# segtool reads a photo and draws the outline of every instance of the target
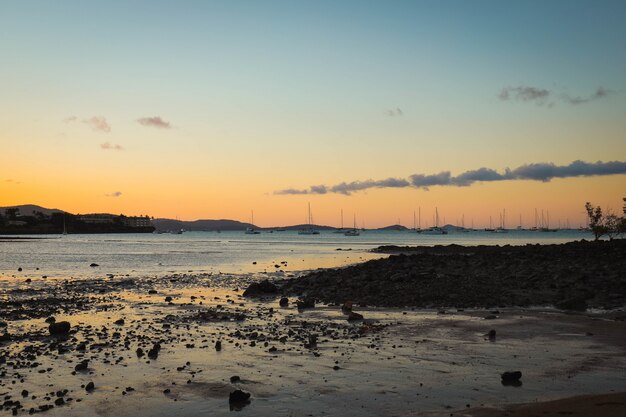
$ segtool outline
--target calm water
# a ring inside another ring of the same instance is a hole
[[[523,245],[529,243],[559,243],[592,238],[590,233],[575,231],[543,232],[513,231],[503,234],[486,232],[454,233],[442,236],[424,235],[406,231],[366,231],[355,237],[348,237],[330,232],[323,232],[319,235],[298,235],[296,231],[254,234],[249,236],[241,232],[187,232],[181,235],[165,234],[115,234],[48,236],[40,239],[5,242],[0,242],[0,276],[40,277],[44,275],[51,277],[98,277],[104,274],[159,275],[175,272],[208,272],[241,273],[271,271],[278,270],[275,265],[287,260],[287,264],[279,267],[286,272],[344,265],[379,256],[368,251],[381,245],[433,245],[454,243],[464,245],[495,244]],[[101,267],[91,268],[90,263],[97,263]],[[22,272],[17,272],[18,267],[24,268]]]

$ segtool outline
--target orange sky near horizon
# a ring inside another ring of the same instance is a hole
[[[309,201],[317,224],[339,225],[341,209],[347,226],[356,214],[358,224],[377,228],[397,223],[413,226],[413,212],[422,207],[422,226],[431,225],[435,206],[442,223],[473,222],[477,228],[499,222],[499,213],[506,209],[508,226],[534,225],[534,209],[550,211],[552,223],[582,224],[586,200],[621,213],[626,184],[626,6],[617,2],[602,8],[590,3],[552,2],[431,2],[398,1],[394,8],[383,2],[226,2],[160,2],[158,8],[147,2],[37,2],[34,7],[28,0],[4,4],[0,19],[0,206],[34,204],[79,213],[104,212],[195,220],[222,218],[249,221],[251,209],[259,227],[304,223]],[[545,182],[522,179],[420,188],[372,188],[347,195],[276,195],[276,191],[390,178],[406,181],[413,175],[434,175],[448,170],[453,177],[480,168],[498,175],[528,164],[544,163],[564,167],[575,161],[618,163],[617,175],[592,176],[584,170]]]

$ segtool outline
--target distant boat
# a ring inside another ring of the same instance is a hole
[[[251,234],[249,235],[255,234],[259,234],[261,233],[252,227],[247,227],[245,231],[245,234]],[[254,215],[252,210],[251,213],[251,225],[254,226]]]
[[[356,226],[356,218],[354,215],[354,218],[353,229],[348,230],[344,232],[344,235],[347,236],[359,236],[360,234],[360,233]]]
[[[435,226],[432,227],[421,231],[421,234],[432,235],[447,235],[448,231],[440,227],[439,226],[439,221],[438,210],[436,207],[436,215]]]
[[[308,207],[308,216],[307,227],[298,231],[299,236],[300,235],[316,235],[320,234],[319,231],[318,231],[313,228],[312,222],[312,218],[310,204],[309,202]]]
[[[340,229],[335,230],[333,233],[338,234],[344,233],[343,216],[343,208],[341,211],[341,219],[340,223],[341,225]]]

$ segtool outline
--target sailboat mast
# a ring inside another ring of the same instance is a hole
[[[341,209],[341,229],[345,228],[344,227],[343,216],[343,209]]]
[[[418,226],[421,230],[421,207],[419,207],[418,210]]]

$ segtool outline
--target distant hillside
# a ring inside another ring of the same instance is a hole
[[[253,225],[233,220],[222,219],[218,220],[206,220],[184,221],[172,219],[153,219],[152,223],[158,231],[170,231],[184,229],[188,231],[214,231],[218,230],[223,231],[235,231],[244,230],[248,227],[254,227]]]
[[[0,207],[0,214],[4,214],[7,209],[19,209],[19,215],[26,216],[33,216],[35,212],[40,212],[47,216],[49,216],[54,213],[63,213],[63,210],[45,208],[37,205],[31,204],[27,204],[25,205],[20,205],[12,206]]]
[[[376,230],[388,230],[405,231],[410,230],[406,227],[401,225],[395,224],[397,225],[392,225],[375,229]]]

